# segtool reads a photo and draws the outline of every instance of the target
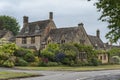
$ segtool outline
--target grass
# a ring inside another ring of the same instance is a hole
[[[68,67],[64,66],[52,67],[16,67],[17,69],[21,69],[34,70],[45,70],[58,71],[87,71],[100,70],[111,70],[120,69],[120,65],[102,65],[100,66],[91,66],[77,67]]]
[[[11,72],[5,71],[1,71],[0,74],[0,80],[5,80],[17,78],[21,78],[32,77],[39,76],[36,74],[34,74],[22,72]]]

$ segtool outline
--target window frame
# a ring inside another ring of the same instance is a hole
[[[22,44],[26,44],[27,43],[27,39],[28,38],[24,37],[22,39]]]
[[[32,36],[31,39],[31,44],[34,44],[35,42],[35,36]]]
[[[65,42],[65,40],[61,40],[61,44],[64,44]]]

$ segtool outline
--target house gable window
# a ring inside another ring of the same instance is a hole
[[[27,37],[23,37],[22,40],[22,44],[26,44],[27,43],[26,38]]]
[[[35,42],[35,37],[33,37],[35,36],[31,37],[31,44],[34,44]]]
[[[80,44],[84,44],[85,42],[85,40],[84,39],[80,39]]]
[[[51,40],[48,40],[47,44],[48,42],[48,44],[51,43]]]
[[[61,40],[61,44],[64,44],[65,42],[65,40]]]
[[[83,32],[81,32],[81,36],[80,41],[79,39],[80,44],[84,44],[85,42],[85,36]]]

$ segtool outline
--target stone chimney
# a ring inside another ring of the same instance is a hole
[[[100,37],[100,30],[98,29],[97,28],[96,35],[99,39]]]
[[[49,12],[49,19],[52,20],[53,20],[53,12]]]
[[[84,24],[83,23],[79,23],[78,26],[78,27],[82,26],[82,28]]]
[[[25,28],[28,24],[28,18],[29,17],[25,16],[23,18],[23,25]]]

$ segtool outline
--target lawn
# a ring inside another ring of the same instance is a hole
[[[6,80],[16,78],[21,78],[32,77],[39,76],[36,74],[27,73],[21,72],[13,72],[4,71],[0,72],[0,80]]]
[[[111,70],[120,69],[120,65],[102,65],[100,66],[91,66],[77,67],[68,67],[64,66],[52,67],[16,67],[17,69],[21,69],[34,70],[45,70],[58,71],[86,71],[99,70]]]

